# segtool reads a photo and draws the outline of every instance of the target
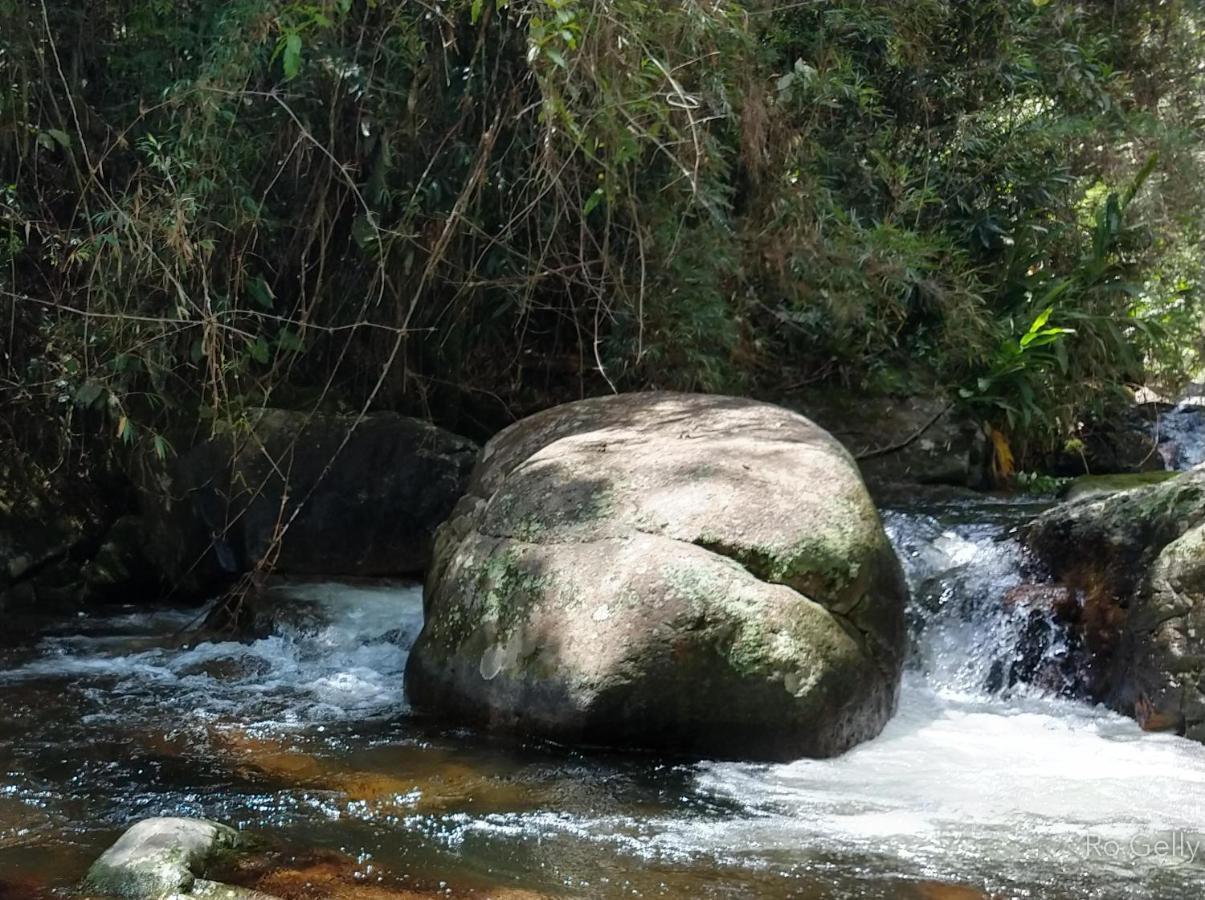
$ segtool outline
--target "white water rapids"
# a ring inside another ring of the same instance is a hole
[[[1176,471],[1187,471],[1205,462],[1205,386],[1195,384],[1176,405],[1154,421],[1153,435],[1164,463],[1168,469]]]
[[[307,586],[296,590],[324,609],[324,623],[290,627],[252,644],[208,643],[183,648],[170,639],[192,616],[178,612],[89,619],[44,635],[35,650],[3,659],[0,693],[14,699],[0,717],[0,799],[35,813],[10,823],[0,802],[0,877],[26,857],[4,857],[6,842],[84,840],[92,828],[117,829],[134,817],[165,813],[210,815],[254,829],[285,832],[397,868],[422,858],[435,869],[502,872],[507,882],[562,896],[913,897],[906,885],[934,881],[967,885],[1000,897],[1186,898],[1200,896],[1205,880],[1205,747],[1173,736],[1147,734],[1117,715],[999,679],[1021,649],[1017,613],[1001,606],[1000,596],[1018,582],[1021,552],[1008,530],[1028,512],[991,502],[885,515],[913,589],[913,663],[904,681],[898,713],[880,737],[837,759],[780,765],[696,764],[576,753],[553,747],[508,747],[460,730],[433,728],[411,719],[400,689],[406,654],[422,620],[418,587]],[[303,752],[392,779],[388,792],[359,796],[342,781],[326,785],[321,772],[295,784],[279,784],[279,772],[232,773],[217,736],[235,733],[268,737],[297,766]],[[431,802],[434,785],[450,785],[452,767],[470,786],[459,799]],[[152,747],[148,734],[178,738],[186,747],[181,765]],[[1041,652],[1055,663],[1065,648],[1050,634]]]

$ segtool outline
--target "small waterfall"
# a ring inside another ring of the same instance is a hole
[[[998,693],[1024,689],[1056,694],[1071,693],[1073,685],[1074,641],[1043,602],[1043,591],[1026,590],[1027,555],[1017,536],[1016,503],[1009,505],[1009,517],[1002,517],[1003,503],[989,500],[916,512],[899,510],[884,513],[886,529],[904,566],[911,594],[908,616],[911,640],[911,668],[935,689],[968,694]]]
[[[1205,386],[1197,385],[1181,399],[1178,404],[1155,420],[1154,433],[1160,455],[1169,470],[1178,471],[1187,471],[1205,462]]]
[[[1168,735],[1144,734],[1133,721],[1069,698],[1076,649],[1045,609],[1025,603],[1028,561],[1017,530],[1045,505],[986,499],[945,503],[922,498],[911,508],[886,510],[884,520],[913,592],[908,616],[913,647],[897,714],[880,736],[835,760],[804,760],[772,768],[720,763],[705,767],[699,782],[716,797],[734,799],[756,814],[738,831],[725,831],[728,842],[789,853],[794,846],[887,859],[895,870],[921,877],[971,879],[1001,897],[1069,896],[1123,898],[1183,897],[1205,875],[1199,855],[1161,858],[1142,849],[1156,840],[1198,840],[1205,783],[1205,753],[1200,746]],[[681,826],[665,829],[684,844],[699,838]],[[1111,856],[1094,852],[1101,845],[1127,848]]]

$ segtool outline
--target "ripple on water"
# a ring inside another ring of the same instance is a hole
[[[34,654],[14,651],[0,667],[0,869],[67,885],[128,820],[154,814],[204,815],[271,832],[294,845],[343,855],[437,889],[441,879],[467,893],[491,885],[554,896],[940,897],[961,883],[1011,896],[1186,897],[1205,875],[1202,864],[1146,857],[1091,858],[1087,841],[1205,831],[1205,748],[1176,738],[1142,733],[1134,723],[1098,709],[1017,690],[1008,699],[983,692],[984,657],[1001,651],[999,595],[1016,580],[1020,561],[1007,516],[995,505],[987,517],[966,509],[888,514],[887,521],[917,593],[915,655],[896,716],[881,737],[835,760],[776,765],[676,764],[645,756],[573,753],[557,747],[492,740],[411,717],[400,690],[406,656],[422,620],[418,587],[306,586],[302,592],[325,609],[325,620],[244,645],[224,641],[182,646],[177,636],[195,612],[89,618],[44,635]]]

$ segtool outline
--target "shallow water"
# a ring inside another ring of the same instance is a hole
[[[442,896],[663,897],[1018,897],[1179,898],[1199,896],[1205,883],[1205,845],[1189,859],[1205,827],[1205,747],[1170,736],[1145,734],[1131,721],[1023,684],[988,692],[1024,648],[1019,613],[1001,603],[1002,593],[1019,582],[1025,559],[1009,530],[1033,509],[988,501],[888,512],[884,517],[912,582],[914,648],[897,715],[880,737],[836,760],[774,765],[676,762],[642,755],[585,754],[547,745],[511,743],[441,726],[410,715],[400,692],[406,654],[422,620],[417,586],[304,586],[293,590],[324,606],[329,625],[293,625],[253,644],[182,642],[195,611],[89,616],[45,630],[33,644],[0,650],[0,897],[20,884],[67,890],[126,824],[151,814],[203,815],[269,834],[287,846],[337,851],[348,860],[355,885],[386,883]],[[1066,647],[1051,633],[1039,650],[1054,668]]]

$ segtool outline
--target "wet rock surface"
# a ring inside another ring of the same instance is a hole
[[[1088,682],[1090,693],[1120,712],[1134,717],[1150,729],[1174,731],[1205,742],[1205,473],[1190,472],[1163,483],[1102,498],[1092,498],[1065,504],[1038,518],[1028,531],[1028,543],[1058,582],[1080,594],[1079,632],[1092,661]]]
[[[207,868],[215,864],[221,854],[246,846],[246,841],[234,829],[208,820],[168,817],[145,819],[130,828],[93,864],[85,880],[85,887],[89,890],[130,900],[151,900],[184,895],[217,899],[225,896],[224,886],[200,878]]]

